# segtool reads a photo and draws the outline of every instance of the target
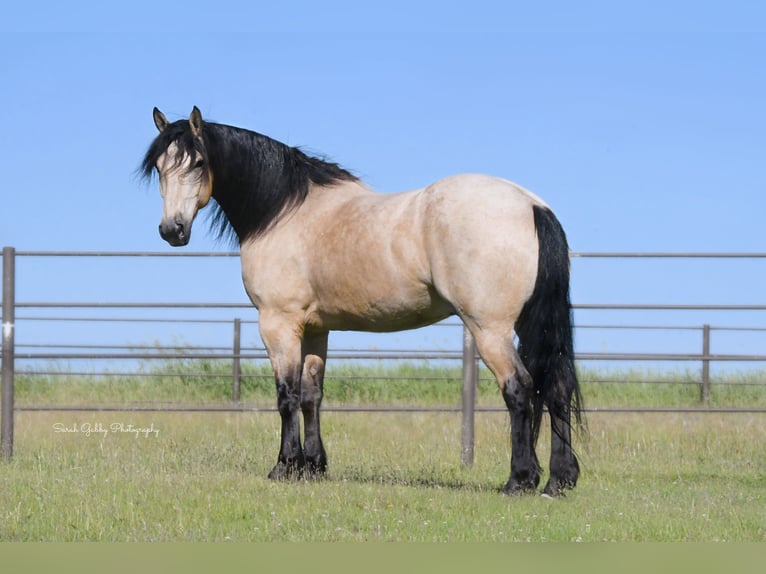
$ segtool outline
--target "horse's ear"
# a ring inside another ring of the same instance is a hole
[[[163,132],[167,127],[169,123],[165,115],[156,107],[154,107],[153,112],[153,116],[154,122],[159,132]]]
[[[190,124],[193,135],[198,138],[202,138],[202,128],[203,122],[201,113],[199,109],[195,106],[194,106],[189,119]]]

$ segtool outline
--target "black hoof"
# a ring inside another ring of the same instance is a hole
[[[327,468],[327,461],[325,457],[320,457],[315,460],[310,459],[306,459],[306,463],[304,469],[304,477],[311,480],[318,480],[324,478]]]
[[[552,476],[548,481],[543,490],[543,494],[553,498],[561,497],[565,496],[565,491],[573,489],[576,484],[576,480],[553,478]]]
[[[511,477],[501,491],[505,494],[513,496],[529,493],[536,491],[539,483],[539,475],[535,475],[537,474],[521,479],[519,477],[511,476]]]
[[[295,480],[301,478],[303,468],[296,463],[287,463],[280,460],[273,469],[268,473],[268,478],[272,480]]]
[[[503,495],[514,497],[519,497],[531,494],[535,492],[535,489],[518,485],[512,485],[506,484],[501,491]]]

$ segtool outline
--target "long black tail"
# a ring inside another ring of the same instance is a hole
[[[538,269],[535,287],[531,297],[525,304],[515,326],[519,341],[519,354],[534,382],[533,409],[533,440],[536,441],[539,434],[544,405],[547,405],[550,415],[568,419],[573,415],[579,426],[582,422],[581,417],[582,397],[575,369],[572,324],[572,313],[569,292],[569,248],[563,228],[551,210],[545,207],[533,206],[534,219],[539,245]]]

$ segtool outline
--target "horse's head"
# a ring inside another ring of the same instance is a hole
[[[213,178],[203,136],[204,124],[199,109],[195,106],[188,120],[180,120],[170,124],[162,112],[154,107],[153,114],[155,124],[160,133],[151,145],[144,159],[143,170],[145,176],[150,176],[155,168],[159,177],[160,191],[163,201],[163,214],[159,229],[161,237],[173,246],[183,246],[189,242],[192,224],[197,212],[208,203],[212,195]]]

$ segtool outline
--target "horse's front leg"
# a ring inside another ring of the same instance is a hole
[[[300,404],[304,419],[304,452],[306,467],[306,474],[310,477],[319,477],[325,473],[327,466],[327,456],[322,442],[320,426],[320,411],[323,394],[323,382],[327,349],[328,333],[324,333],[304,337],[303,346],[303,367],[301,383],[301,399]]]
[[[279,316],[275,317],[262,312],[260,319],[261,336],[269,354],[275,377],[278,410],[281,420],[281,441],[277,464],[268,475],[270,479],[281,480],[300,477],[306,463],[301,445],[300,426],[301,372],[302,368],[301,339],[300,330],[292,323]]]

